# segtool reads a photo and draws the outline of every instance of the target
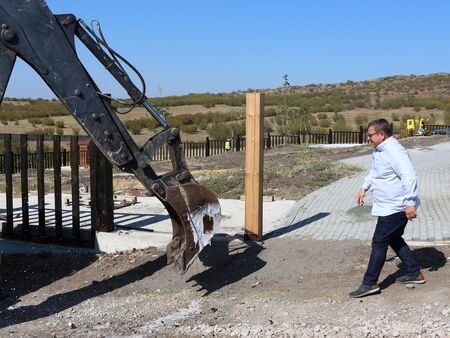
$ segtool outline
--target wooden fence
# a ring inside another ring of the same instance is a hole
[[[109,210],[113,202],[112,185],[112,168],[111,175],[105,175],[111,165],[106,159],[103,164],[99,163],[103,156],[96,146],[91,142],[89,147],[93,161],[90,172],[91,194],[91,220],[88,226],[81,228],[80,222],[79,167],[79,139],[88,139],[87,137],[69,136],[20,135],[2,134],[4,145],[3,165],[6,195],[6,222],[2,223],[1,236],[5,238],[48,243],[93,247],[95,242],[95,231],[105,229],[104,218],[100,217],[103,213],[102,207]],[[62,210],[62,181],[61,169],[64,164],[61,148],[61,141],[70,142],[70,148],[69,157],[64,160],[70,164],[71,208],[71,222],[63,222],[63,213],[68,214],[67,210]],[[29,175],[30,163],[32,168],[36,169],[37,195],[37,217],[30,217],[29,192]],[[45,199],[46,190],[44,177],[48,178],[49,174],[44,172],[47,166],[53,168],[54,206],[50,211],[46,206]],[[15,208],[13,196],[13,174],[15,170],[20,172],[20,184],[21,206]],[[12,151],[12,141],[19,142],[18,163]],[[44,142],[52,144],[53,151],[49,153],[44,153]],[[35,153],[29,154],[29,142],[35,142]],[[106,227],[109,231],[111,227],[106,223]]]
[[[330,129],[328,133],[299,133],[295,135],[273,135],[268,133],[264,140],[265,150],[282,145],[295,144],[341,144],[345,143],[350,144],[363,144],[367,138],[367,129],[360,127],[360,130],[356,132],[342,131],[334,131]],[[214,156],[226,152],[225,145],[225,140],[214,140],[206,137],[205,142],[195,142],[187,141],[183,142],[184,155],[186,158]],[[236,136],[231,143],[232,151],[245,151],[246,146],[245,137]],[[163,146],[153,156],[152,161],[158,161],[169,160],[169,155],[167,147]]]
[[[330,129],[328,133],[301,133],[294,135],[273,135],[268,133],[264,140],[265,149],[282,145],[293,144],[340,144],[344,143],[355,144],[360,144],[364,143],[367,137],[367,130],[360,127],[360,131],[356,132],[342,131],[334,131]],[[217,155],[226,152],[225,145],[225,140],[216,140],[206,137],[205,142],[197,142],[187,141],[183,142],[183,149],[185,158],[206,157]],[[12,173],[20,172],[22,165],[22,161],[26,161],[28,169],[37,169],[38,165],[38,161],[43,161],[43,165],[44,169],[52,169],[54,165],[54,152],[43,152],[39,160],[36,152],[28,152],[26,156],[16,151],[12,155]],[[167,146],[163,146],[158,149],[152,157],[152,161],[162,161],[170,159]],[[238,136],[231,141],[232,151],[245,151],[245,137]],[[78,149],[77,160],[80,166],[89,165],[88,149]],[[71,161],[72,156],[70,152],[65,149],[61,149],[60,157],[62,166],[69,166]],[[5,173],[6,163],[6,158],[4,154],[0,154],[0,173]],[[36,140],[40,135],[24,135],[30,140]],[[57,136],[44,136],[44,140],[50,140]],[[80,140],[88,140],[88,137],[79,137]],[[63,140],[69,139],[69,136],[62,136]],[[5,134],[0,134],[0,139],[3,138]]]
[[[450,125],[427,125],[427,129],[430,131],[442,129],[450,129]]]

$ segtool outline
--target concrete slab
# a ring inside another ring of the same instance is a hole
[[[71,250],[93,252],[112,252],[144,248],[154,246],[163,249],[170,241],[172,237],[172,226],[170,218],[166,210],[156,197],[137,197],[137,204],[115,210],[114,217],[115,231],[109,233],[101,232],[96,233],[96,249],[69,249]],[[222,217],[221,227],[217,239],[243,235],[244,227],[245,201],[221,199]],[[263,202],[263,230],[268,233],[282,226],[285,219],[285,214],[294,205],[295,201],[283,201]],[[58,252],[66,248],[54,245],[50,246],[38,244],[7,240],[0,240],[0,250],[4,252],[28,252],[33,253],[41,251]],[[54,225],[54,194],[45,195],[47,226],[51,229]],[[90,208],[82,205],[80,209],[80,225],[82,232],[90,227]],[[30,210],[30,223],[37,226],[38,219],[37,202],[37,196],[30,196],[29,200]],[[63,204],[63,227],[70,229],[72,219],[71,212],[71,206]],[[15,226],[19,226],[22,220],[20,216],[21,198],[16,198],[12,201],[15,208],[14,214],[19,217],[14,218]],[[5,194],[0,194],[0,206],[5,207]],[[63,201],[70,199],[71,195],[63,195]],[[3,207],[0,213],[7,212]],[[86,194],[85,199],[89,199]]]

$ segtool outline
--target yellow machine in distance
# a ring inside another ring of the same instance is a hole
[[[406,122],[407,135],[413,136],[414,135],[423,135],[426,131],[426,127],[428,123],[428,119],[424,119],[421,118],[417,119],[407,119]]]

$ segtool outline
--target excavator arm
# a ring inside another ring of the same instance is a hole
[[[137,88],[115,58],[108,55],[87,26],[73,15],[53,15],[44,0],[1,0],[0,6],[0,104],[3,97],[17,56],[21,58],[37,72],[83,128],[108,159],[119,169],[133,173],[146,188],[162,202],[171,217],[173,230],[173,239],[167,246],[168,263],[174,263],[184,273],[198,254],[210,241],[220,222],[221,210],[215,194],[205,187],[197,184],[188,169],[183,154],[179,130],[169,126],[165,120],[146,100],[145,94]],[[122,86],[136,103],[142,104],[163,128],[163,131],[150,138],[142,148],[138,147],[117,116],[108,98],[103,95],[77,56],[75,45],[75,35]],[[157,149],[166,144],[168,148],[173,169],[170,173],[157,175],[151,166],[150,160]]]

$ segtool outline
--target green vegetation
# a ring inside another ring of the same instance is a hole
[[[209,176],[196,178],[200,184],[205,186],[216,193],[220,198],[237,198],[244,193],[244,176],[242,171],[234,173],[232,176],[228,173],[222,173],[216,174]]]
[[[10,121],[27,119],[32,118],[42,118],[56,116],[70,115],[67,109],[58,101],[52,101],[41,99],[15,99],[7,98],[4,100],[10,102],[3,102],[0,111],[3,120],[8,120]],[[15,101],[21,101],[19,102],[13,102]]]

